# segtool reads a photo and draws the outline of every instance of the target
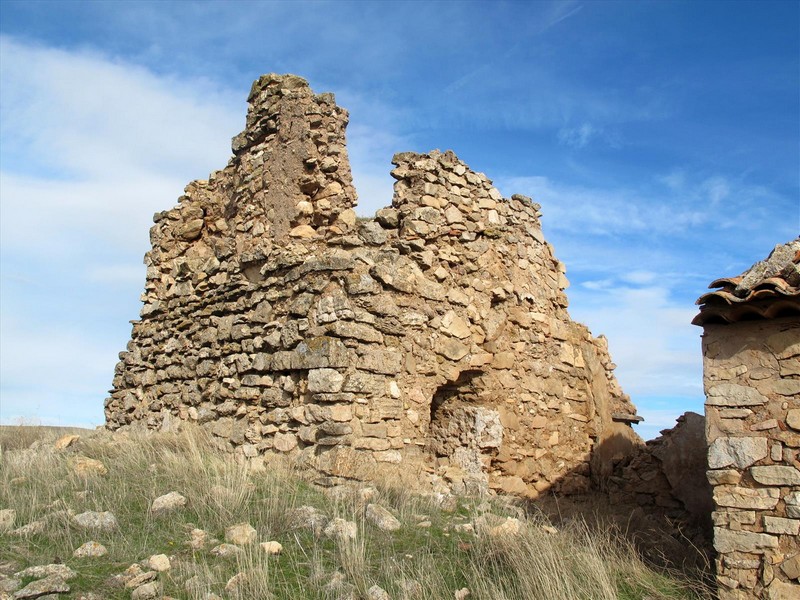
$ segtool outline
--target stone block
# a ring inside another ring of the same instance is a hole
[[[774,508],[778,503],[780,499],[780,490],[773,488],[757,489],[733,486],[718,486],[714,488],[713,495],[716,506],[745,509],[765,510]]]
[[[722,383],[714,386],[708,389],[707,394],[706,404],[714,406],[742,407],[763,405],[768,401],[767,397],[763,395],[753,388],[741,385],[729,383]]]
[[[774,534],[783,534],[797,536],[800,531],[800,520],[796,519],[785,518],[769,516],[764,516],[764,527],[766,532]]]
[[[750,468],[749,472],[755,481],[764,485],[775,486],[795,486],[800,485],[800,470],[792,466],[774,465],[772,466],[755,466]]]
[[[325,368],[313,369],[308,372],[308,391],[312,393],[334,393],[339,392],[342,388],[345,376],[335,369]]]
[[[708,464],[710,468],[717,469],[732,466],[740,468],[745,468],[766,457],[769,453],[767,439],[762,437],[719,437],[711,443],[708,453]]]
[[[725,528],[714,527],[714,547],[719,553],[738,552],[744,552],[760,554],[765,552],[765,550],[778,548],[779,544],[777,536],[761,533],[756,533],[744,531],[731,531]]]

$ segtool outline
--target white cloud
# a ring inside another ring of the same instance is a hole
[[[0,417],[4,422],[35,417],[46,423],[102,423],[102,401],[111,383],[118,352],[124,348],[125,321],[108,328],[109,320],[133,311],[144,280],[142,257],[149,245],[148,234],[152,213],[172,207],[186,184],[224,166],[230,153],[230,138],[242,128],[244,108],[240,95],[218,90],[205,81],[155,75],[139,67],[89,52],[70,52],[26,44],[3,36],[0,45],[3,58],[0,82],[2,172],[0,176],[0,245],[2,265],[2,309]]]
[[[599,131],[589,123],[584,123],[578,127],[566,127],[559,130],[558,135],[559,142],[564,145],[576,148],[583,148],[588,145],[591,139],[597,135]]]

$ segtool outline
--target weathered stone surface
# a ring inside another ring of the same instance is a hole
[[[786,424],[790,426],[791,428],[796,430],[800,430],[800,409],[792,409],[788,411],[786,418]]]
[[[780,568],[787,578],[794,580],[800,580],[800,554],[796,554],[782,563]]]
[[[762,510],[775,508],[780,498],[779,490],[770,488],[764,489],[759,489],[731,486],[718,486],[713,490],[715,505],[725,507]]]
[[[159,585],[155,582],[151,582],[142,585],[133,590],[131,594],[131,600],[153,600],[160,597]]]
[[[236,545],[228,543],[224,543],[216,546],[211,549],[210,552],[212,555],[224,558],[231,557],[235,556],[240,553],[244,550],[242,548]]]
[[[93,476],[101,476],[107,474],[107,469],[101,461],[86,457],[77,457],[73,464],[73,472],[80,477],[85,478]]]
[[[750,468],[749,472],[755,481],[764,485],[775,486],[800,486],[800,470],[791,466],[774,465],[770,466],[755,466]]]
[[[160,572],[164,572],[170,570],[171,566],[171,562],[168,556],[164,554],[156,554],[158,555],[153,555],[148,558],[147,563],[148,568],[153,571]]]
[[[733,466],[743,469],[766,457],[769,452],[766,438],[760,437],[720,437],[712,442],[708,451],[708,464],[710,468],[715,469]]]
[[[390,596],[384,589],[377,585],[372,585],[367,591],[367,600],[391,600]]]
[[[260,548],[268,555],[277,555],[281,554],[283,547],[279,542],[275,541],[270,541],[266,542],[259,543]]]
[[[15,600],[23,600],[37,598],[50,594],[60,594],[70,592],[70,587],[62,578],[57,575],[49,575],[42,579],[38,579],[31,582],[23,588],[13,593],[12,598]]]
[[[65,581],[68,581],[77,577],[77,573],[66,565],[59,563],[53,563],[55,564],[40,565],[29,567],[21,571],[15,573],[15,577],[23,579],[28,578],[40,579],[55,576]]]
[[[151,513],[155,516],[159,516],[184,507],[187,503],[187,499],[182,495],[174,491],[168,493],[154,499],[151,505]]]
[[[378,528],[384,531],[394,531],[400,528],[401,524],[388,510],[381,506],[376,504],[367,504],[365,511],[365,516],[367,521],[368,521]]]
[[[726,406],[739,407],[763,405],[769,400],[753,388],[741,385],[728,383],[713,386],[707,390],[707,397],[706,404],[713,406]]]
[[[81,528],[102,531],[112,531],[118,528],[118,524],[116,518],[110,511],[96,512],[98,511],[89,511],[75,515],[72,520],[75,524]]]
[[[257,537],[257,531],[248,523],[240,523],[226,528],[225,535],[225,541],[232,544],[239,545],[247,545],[255,542]]]
[[[769,516],[764,516],[764,527],[766,532],[774,534],[784,534],[797,536],[800,531],[800,520]]]
[[[335,393],[341,390],[344,380],[344,376],[339,372],[333,369],[325,368],[310,370],[308,374],[308,390],[313,393]]]
[[[774,548],[778,548],[778,540],[775,536],[761,533],[756,533],[744,531],[732,531],[724,528],[714,527],[714,546],[717,551],[721,553],[736,552],[742,552],[763,553],[765,549]]]
[[[95,541],[90,541],[83,544],[73,552],[73,556],[77,558],[95,558],[104,556],[108,552],[105,546]]]
[[[356,523],[340,518],[335,518],[328,523],[324,528],[323,532],[325,536],[333,539],[339,542],[344,542],[354,540],[356,539],[358,530]]]
[[[80,435],[74,434],[68,434],[58,438],[54,444],[54,448],[57,450],[63,450],[76,443],[80,439]]]

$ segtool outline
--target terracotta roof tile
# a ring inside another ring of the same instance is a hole
[[[800,315],[800,237],[785,244],[776,246],[766,260],[758,262],[739,276],[716,279],[708,288],[721,288],[701,296],[696,302],[700,307],[700,312],[691,323],[698,325],[762,318],[774,318],[794,314]]]

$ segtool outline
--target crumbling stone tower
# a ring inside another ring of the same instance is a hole
[[[142,423],[150,428],[169,427],[178,420],[196,421],[211,431],[221,448],[253,457],[272,452],[289,454],[332,476],[369,478],[377,469],[393,470],[414,483],[443,485],[462,492],[490,487],[533,497],[546,489],[581,490],[588,486],[590,471],[605,472],[614,453],[639,442],[628,423],[640,419],[615,380],[605,342],[568,317],[564,268],[542,236],[537,205],[521,195],[505,200],[483,174],[473,172],[451,152],[403,153],[394,156],[395,192],[391,207],[379,210],[374,220],[359,220],[352,209],[356,201],[344,139],[348,116],[329,94],[314,95],[303,78],[265,74],[252,86],[245,130],[233,139],[233,156],[226,168],[188,186],[177,207],[155,215],[141,315],[118,365],[105,410],[108,427],[115,430]]]

